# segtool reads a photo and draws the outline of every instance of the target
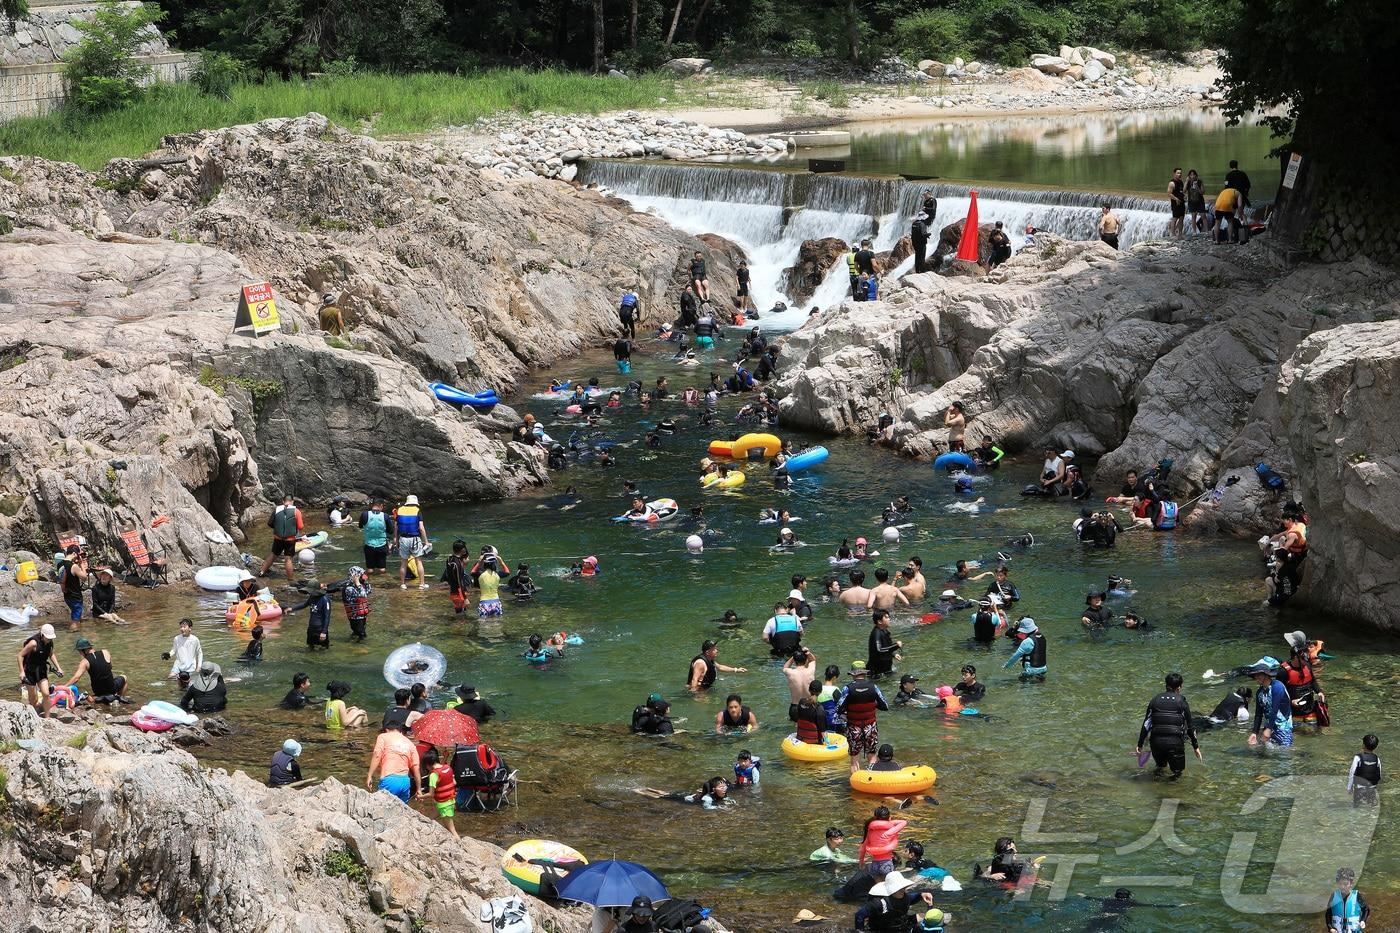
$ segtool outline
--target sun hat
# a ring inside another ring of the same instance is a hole
[[[1293,631],[1284,635],[1285,641],[1293,650],[1297,651],[1302,650],[1306,647],[1307,641],[1306,634],[1302,631]]]
[[[1037,631],[1037,626],[1033,618],[1029,617],[1024,617],[1018,623],[1017,631],[1024,634],[1029,634]]]
[[[822,922],[828,919],[821,915],[816,914],[809,909],[803,908],[795,915],[793,923],[796,924]]]
[[[904,877],[899,871],[890,871],[885,877],[883,881],[873,886],[870,890],[870,895],[878,897],[896,894],[913,885],[913,881]]]
[[[419,505],[419,501],[417,495],[408,495],[405,500],[405,505],[414,506]]]
[[[302,752],[302,746],[295,739],[287,739],[282,746],[282,751],[294,757],[299,757]]]
[[[92,642],[85,637],[79,637],[75,643],[75,650],[81,651],[86,650],[92,647]]]
[[[941,598],[950,599],[956,599],[957,595],[955,591],[951,589],[946,589],[941,593]]]

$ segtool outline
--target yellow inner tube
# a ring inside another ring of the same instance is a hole
[[[764,459],[770,459],[776,456],[781,449],[781,442],[779,438],[771,434],[761,433],[751,433],[740,436],[732,445],[732,456],[739,459],[745,459],[749,457],[751,450],[762,448]]]
[[[937,777],[935,770],[928,765],[915,765],[896,771],[879,772],[866,770],[856,771],[850,775],[850,784],[853,790],[869,794],[899,796],[920,792],[932,787]]]
[[[826,740],[824,744],[812,744],[799,741],[795,733],[790,734],[781,742],[781,749],[786,756],[795,760],[809,762],[828,762],[843,759],[848,756],[848,744],[845,736],[838,733],[827,732],[825,736]]]
[[[718,473],[708,474],[701,479],[702,487],[707,488],[720,488],[724,489],[741,487],[746,481],[746,474],[739,470],[732,470],[728,475],[723,477]]]
[[[528,893],[538,894],[542,866],[530,863],[531,858],[556,862],[576,861],[587,865],[587,859],[576,850],[564,844],[548,840],[528,839],[512,845],[505,853],[502,860],[502,870],[507,880]]]

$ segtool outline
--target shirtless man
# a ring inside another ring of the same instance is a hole
[[[964,436],[966,424],[966,418],[963,403],[956,401],[949,405],[945,411],[944,422],[948,432],[948,451],[953,452],[960,452],[964,450]]]
[[[866,604],[866,609],[881,609],[888,610],[898,601],[908,606],[909,602],[904,593],[889,583],[889,575],[887,570],[883,568],[877,568],[874,573],[878,584],[869,593]]]
[[[927,584],[922,572],[922,559],[916,556],[910,558],[902,572],[902,577],[906,581],[900,588],[903,594],[910,602],[922,599],[926,595]]]
[[[816,678],[816,657],[808,648],[800,647],[784,663],[782,670],[789,686],[790,696],[789,719],[795,721],[797,705],[802,698],[808,695],[810,685]]]
[[[865,572],[859,569],[850,570],[849,577],[851,586],[840,594],[838,598],[840,603],[850,608],[866,608],[871,591],[864,586]]]

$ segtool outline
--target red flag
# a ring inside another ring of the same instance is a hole
[[[976,263],[979,259],[979,241],[977,199],[977,192],[973,189],[970,193],[970,203],[956,258]]]

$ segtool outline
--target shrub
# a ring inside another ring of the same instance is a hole
[[[234,86],[245,78],[245,67],[242,62],[227,53],[215,51],[207,51],[202,54],[198,65],[191,76],[192,81],[202,92],[227,100],[231,99],[231,92]]]
[[[162,18],[163,13],[155,8],[142,5],[128,11],[114,0],[104,0],[91,21],[74,21],[74,25],[84,37],[65,57],[65,68],[72,103],[81,110],[97,113],[118,109],[129,104],[141,95],[141,84],[150,77],[151,69],[137,60],[136,56],[151,27]]]
[[[811,39],[806,37],[793,39],[783,44],[782,52],[785,57],[796,59],[808,59],[821,57],[825,52],[820,45]]]
[[[950,58],[967,50],[967,44],[964,19],[956,12],[949,9],[927,9],[896,19],[892,26],[892,36],[895,50],[910,56],[916,61],[923,58],[941,56]]]

